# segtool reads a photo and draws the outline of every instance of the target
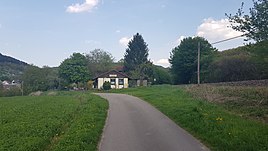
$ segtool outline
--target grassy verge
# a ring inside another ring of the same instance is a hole
[[[0,139],[0,150],[97,150],[98,142],[100,138],[105,121],[108,103],[99,97],[91,94],[86,94],[78,92],[72,92],[68,93],[64,92],[65,93],[60,93],[55,96],[19,97],[0,98],[0,115],[1,119],[0,132],[1,132]]]
[[[170,86],[154,86],[156,87],[139,88],[120,90],[114,92],[124,93],[140,97],[153,105],[178,124],[198,138],[210,148],[213,150],[234,150],[238,151],[253,150],[263,151],[268,150],[268,125],[263,123],[251,120],[245,119],[232,113],[231,113],[220,106],[209,102],[194,98],[182,88]]]
[[[268,124],[268,87],[252,86],[220,86],[214,85],[205,84],[198,86],[194,85],[185,87],[186,91],[192,94],[195,98],[204,99],[210,102],[222,105],[224,108],[237,114],[243,117],[245,117],[261,121]]]

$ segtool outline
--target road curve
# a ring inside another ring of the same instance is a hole
[[[205,151],[209,150],[196,139],[184,130],[178,126],[171,120],[156,109],[146,102],[138,98],[131,96],[123,94],[110,94],[103,93],[99,94],[96,94],[108,100],[110,105],[109,112],[102,138],[102,139],[99,145],[99,150],[102,151]]]

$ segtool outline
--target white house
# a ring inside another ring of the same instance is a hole
[[[113,89],[117,89],[128,88],[129,86],[129,81],[130,77],[123,73],[116,70],[112,70],[98,76],[93,79],[94,81],[94,88],[101,89],[103,88],[103,85],[105,81],[110,82],[112,90]]]

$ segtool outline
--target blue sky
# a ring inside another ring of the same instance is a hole
[[[242,34],[227,28],[228,22],[224,13],[236,13],[242,2],[245,1],[246,12],[252,5],[252,0],[202,0],[203,1],[193,0],[89,0],[46,0],[42,1],[32,0],[0,0],[0,53],[14,57],[24,61],[41,67],[47,65],[52,67],[57,66],[74,52],[87,53],[95,49],[102,49],[109,52],[118,60],[123,58],[128,40],[137,32],[141,34],[148,45],[149,51],[149,58],[156,64],[168,66],[167,60],[172,49],[179,44],[181,38],[192,36],[202,36],[209,40],[211,43]],[[238,39],[215,45],[219,50],[223,50],[243,45],[243,39]]]

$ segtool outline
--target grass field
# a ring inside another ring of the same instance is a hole
[[[227,110],[220,105],[192,97],[184,88],[175,86],[152,86],[154,87],[128,89],[112,91],[113,92],[130,94],[139,97],[153,105],[174,121],[179,125],[191,133],[205,144],[212,150],[227,151],[231,150],[240,151],[268,151],[268,125],[254,120],[247,119]]]
[[[203,84],[199,86],[194,85],[183,87],[187,90],[186,91],[193,95],[196,98],[200,99],[204,99],[210,102],[218,104],[222,106],[226,109],[239,115],[243,117],[261,121],[268,124],[268,87],[264,86],[241,86],[215,85]]]
[[[29,150],[68,150],[72,151],[79,150],[97,150],[97,146],[100,138],[105,121],[108,107],[108,103],[99,97],[92,94],[79,92],[61,92],[52,94],[57,96],[33,96],[0,98],[0,115],[1,119],[0,132],[1,132],[0,139],[0,150],[18,150],[22,151]]]

